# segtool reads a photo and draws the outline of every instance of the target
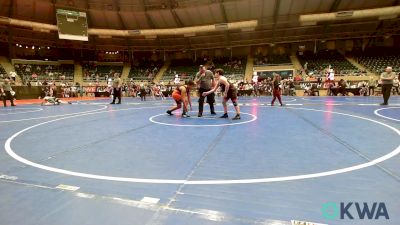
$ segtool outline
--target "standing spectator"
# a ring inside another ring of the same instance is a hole
[[[2,97],[3,95],[3,101],[4,107],[7,107],[6,101],[9,100],[11,102],[11,106],[15,106],[13,97],[14,98],[12,94],[11,95],[12,90],[11,86],[10,81],[9,79],[5,79],[3,84],[0,85],[0,93]]]
[[[115,104],[116,97],[119,100],[117,104],[121,104],[121,91],[122,93],[121,87],[122,83],[118,73],[116,73],[114,74],[113,87],[113,101],[109,104]]]
[[[369,92],[368,94],[369,96],[374,95],[375,92],[374,92],[376,85],[377,82],[375,77],[371,74],[368,81],[368,86]]]
[[[13,81],[14,83],[16,80],[16,72],[15,71],[11,71],[10,74],[11,78]]]
[[[398,95],[400,94],[399,90],[400,92],[399,87],[399,79],[396,75],[393,81],[393,93],[394,95],[396,91],[397,95]]]
[[[391,91],[393,84],[393,80],[395,76],[395,74],[396,73],[392,72],[392,67],[387,67],[383,73],[380,76],[381,81],[382,85],[382,91],[384,102],[379,105],[388,105],[388,101],[390,97]]]
[[[180,84],[180,80],[179,75],[175,74],[177,75],[175,75],[174,84],[179,85]]]
[[[140,93],[141,101],[146,101],[146,89],[143,83],[142,85],[141,83],[140,88]]]
[[[55,82],[53,82],[50,87],[51,91],[50,92],[52,97],[57,97],[57,87]]]
[[[347,85],[345,80],[343,79],[341,79],[338,83],[338,93],[340,93],[344,96],[348,95],[347,94],[347,90],[346,92]]]

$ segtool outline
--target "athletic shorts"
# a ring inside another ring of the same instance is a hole
[[[181,95],[178,91],[174,91],[172,94],[172,98],[176,101],[177,104],[181,104],[182,100],[182,96]]]
[[[237,90],[236,88],[234,89],[229,89],[227,95],[227,97],[223,99],[226,101],[229,101],[227,100],[231,99],[231,101],[236,101],[237,99]]]

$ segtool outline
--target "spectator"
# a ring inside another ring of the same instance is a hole
[[[397,95],[398,95],[400,94],[399,90],[400,92],[399,87],[399,80],[398,76],[395,76],[395,77],[393,81],[393,93],[394,95],[396,91]]]
[[[12,81],[15,82],[16,80],[16,75],[17,75],[15,71],[11,71],[10,74]]]
[[[12,94],[13,90],[12,89],[11,84],[9,79],[5,79],[3,83],[3,84],[0,85],[0,94],[3,98],[3,101],[4,107],[7,107],[7,105],[6,101],[9,100],[11,104],[11,106],[15,106],[14,102],[14,98]]]
[[[381,74],[380,78],[382,85],[382,91],[384,102],[380,104],[383,105],[388,105],[388,101],[390,97],[391,91],[393,84],[393,80],[395,76],[395,74],[396,73],[392,72],[392,67],[387,67],[383,73]]]
[[[375,92],[375,88],[377,84],[377,81],[375,77],[371,74],[368,81],[368,88],[369,92],[368,94],[369,96],[374,95]]]
[[[338,91],[339,89],[338,93],[340,93],[344,96],[347,95],[346,89],[347,85],[345,80],[343,79],[341,79],[338,83]]]

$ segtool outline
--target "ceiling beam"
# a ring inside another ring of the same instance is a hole
[[[183,27],[184,25],[181,20],[177,14],[175,10],[175,6],[176,2],[172,0],[169,0],[170,6],[170,11],[178,27]]]
[[[337,11],[339,4],[340,6],[341,0],[334,0],[334,1],[331,6],[329,11],[330,13],[333,12]],[[324,25],[322,37],[326,37],[327,33],[328,33],[330,28],[330,24],[334,23],[333,22],[329,22],[331,23],[328,23]]]
[[[17,7],[16,3],[17,2],[13,0],[9,0],[10,2],[9,8],[8,11],[8,17],[11,18],[13,17],[14,10],[14,6],[15,8]]]
[[[220,13],[221,13],[223,20],[224,23],[228,23],[228,20],[225,7],[224,4],[224,0],[219,0]],[[224,31],[224,37],[226,40],[226,45],[229,46],[231,45],[231,41],[229,33],[229,31]]]
[[[32,18],[36,19],[36,0],[33,0],[32,3],[32,14],[33,12]]]
[[[341,1],[342,0],[334,0],[334,1],[331,6],[329,12],[333,12],[337,10],[339,5],[340,5]]]
[[[114,0],[114,2],[117,12],[119,23],[123,26],[121,27],[125,30],[129,30],[128,29],[123,19],[122,18],[121,13],[120,0]],[[126,42],[130,47],[132,44],[131,39],[127,37],[123,39],[127,40],[126,41]]]
[[[90,6],[89,4],[89,0],[85,0],[85,6],[87,17],[87,19],[88,27],[92,27],[93,25],[89,10]]]
[[[53,13],[53,20],[54,24],[57,24],[57,14],[56,16],[57,12],[57,10],[56,3],[57,5],[57,0],[53,0],[51,1],[52,3],[54,12]]]
[[[12,50],[13,48],[12,43],[14,39],[13,33],[13,29],[12,29],[11,25],[8,25],[7,27],[7,31],[6,31],[8,43],[9,51],[9,58],[12,58],[16,56],[15,53],[16,52]],[[12,0],[10,0],[10,5],[8,11],[8,17],[11,18],[13,17],[14,13],[14,7],[16,8],[17,6],[16,1]]]
[[[188,49],[183,45],[181,41],[175,41],[176,45],[162,46],[161,50],[165,48],[166,51],[174,51],[184,49],[188,50],[199,49],[204,49],[219,48],[228,47],[251,46],[264,45],[270,43],[271,38],[265,38],[261,37],[259,38],[255,38],[244,40],[239,39],[234,41],[231,46],[224,46],[225,42],[218,41],[210,43],[206,43],[192,44],[192,48]],[[310,33],[305,35],[298,35],[283,37],[279,37],[276,39],[276,43],[296,43],[300,42],[309,41],[322,40],[322,36],[315,36],[315,34]],[[328,40],[345,39],[362,38],[369,35],[369,31],[363,31],[361,32],[350,32],[336,33],[327,39]],[[29,44],[42,42],[44,41],[33,37],[16,37],[16,41],[22,44]],[[153,45],[142,45],[137,42],[136,46],[131,46],[137,51],[150,51],[154,50],[155,46]],[[98,43],[98,48],[125,48],[128,46],[123,46],[116,44],[106,44]],[[94,49],[91,44],[86,42],[82,44],[82,48],[87,48]],[[51,40],[45,40],[48,43],[44,45],[51,45],[50,42],[55,42]],[[0,41],[4,41],[3,38],[4,36],[0,34]],[[400,31],[400,29],[396,27],[393,31]],[[380,37],[383,35],[379,34],[372,37]]]
[[[380,20],[379,24],[378,24],[373,32],[371,32],[371,36],[375,36],[380,32],[382,32],[383,26],[384,21],[382,20]],[[371,37],[368,41],[367,45],[365,46],[370,47],[372,45],[373,41],[373,40]],[[395,6],[399,4],[400,2],[400,0],[397,0],[392,3],[392,6]]]
[[[147,6],[147,2],[146,0],[142,0],[141,2],[143,6],[144,11],[146,19],[150,27],[150,28],[154,29],[155,27],[155,25],[151,18],[147,12],[148,10]]]
[[[228,21],[228,20],[224,4],[223,5],[224,1],[225,0],[220,0],[219,3],[221,14],[223,18],[224,23],[227,23]]]
[[[276,0],[275,3],[273,18],[273,22],[272,33],[273,34],[272,37],[272,42],[274,42],[276,34],[275,36],[275,33],[278,19],[278,15],[280,7],[281,0]],[[293,4],[293,2],[290,3]]]
[[[93,21],[90,14],[89,9],[90,9],[89,0],[85,0],[85,6],[86,12],[87,18],[86,16],[88,28],[93,26],[94,28],[92,21]],[[91,47],[92,46],[94,49],[96,45],[96,38],[94,36],[90,36],[89,34],[88,39]]]
[[[127,28],[123,19],[122,20],[120,5],[120,0],[114,0],[114,3],[117,11],[118,19],[119,23],[121,24],[123,29],[126,30],[127,30]]]

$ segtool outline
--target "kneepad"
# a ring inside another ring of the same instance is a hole
[[[233,104],[235,107],[238,106],[237,102],[233,102]]]

